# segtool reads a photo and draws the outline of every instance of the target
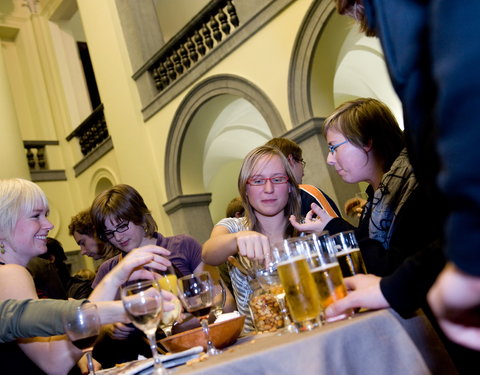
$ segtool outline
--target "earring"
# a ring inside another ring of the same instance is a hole
[[[5,254],[6,250],[5,252],[5,246],[3,242],[0,242],[0,252],[1,254]]]

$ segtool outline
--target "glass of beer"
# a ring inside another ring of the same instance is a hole
[[[329,234],[326,231],[319,234],[311,234],[303,237],[308,254],[308,262],[310,267],[310,271],[312,275],[318,290],[322,312],[321,317],[322,321],[330,322],[351,317],[353,314],[353,310],[329,319],[325,319],[323,312],[330,304],[346,296],[347,292],[345,285],[344,285],[342,272],[335,254]]]
[[[292,318],[299,332],[312,330],[320,324],[319,317],[321,311],[318,292],[314,281],[309,269],[304,247],[301,243],[300,237],[296,237],[281,242],[274,245],[272,249],[272,255],[277,265],[278,274],[285,291],[285,299]]]
[[[354,231],[344,231],[331,236],[330,237],[332,241],[341,270],[344,277],[353,276],[357,274],[365,274],[367,273],[363,258],[356,239]]]

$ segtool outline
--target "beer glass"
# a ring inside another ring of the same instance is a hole
[[[281,242],[274,245],[272,249],[272,256],[277,264],[277,269],[280,279],[285,291],[285,297],[291,316],[299,332],[311,330],[319,325],[320,305],[318,292],[311,274],[309,268],[304,248],[300,241],[300,237],[296,237]]]
[[[321,315],[322,322],[329,322],[343,319],[353,316],[352,310],[332,318],[326,319],[323,313],[328,306],[335,301],[339,300],[347,295],[347,291],[343,281],[342,272],[335,254],[329,234],[326,231],[319,234],[311,234],[303,237],[304,245],[307,250],[308,258],[308,262],[310,266],[310,270],[318,290],[322,312]]]
[[[330,237],[332,241],[341,270],[344,277],[352,276],[358,274],[365,274],[367,273],[363,258],[356,239],[354,231],[350,231],[340,232]]]

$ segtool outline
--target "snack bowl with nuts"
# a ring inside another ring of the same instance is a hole
[[[217,323],[209,324],[210,332],[210,336],[213,343],[219,350],[234,343],[241,333],[244,325],[245,318],[244,314],[230,319],[221,321]],[[203,346],[204,350],[206,350],[206,342],[204,334],[201,327],[193,329],[170,336],[159,341],[169,352],[175,353],[197,346]]]

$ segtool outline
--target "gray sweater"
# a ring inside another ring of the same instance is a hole
[[[17,338],[21,338],[43,336],[52,336],[64,333],[62,318],[62,314],[66,312],[73,315],[75,309],[87,300],[54,300],[48,299],[34,300],[30,299],[20,300],[10,300],[0,301],[0,343],[13,341]]]

